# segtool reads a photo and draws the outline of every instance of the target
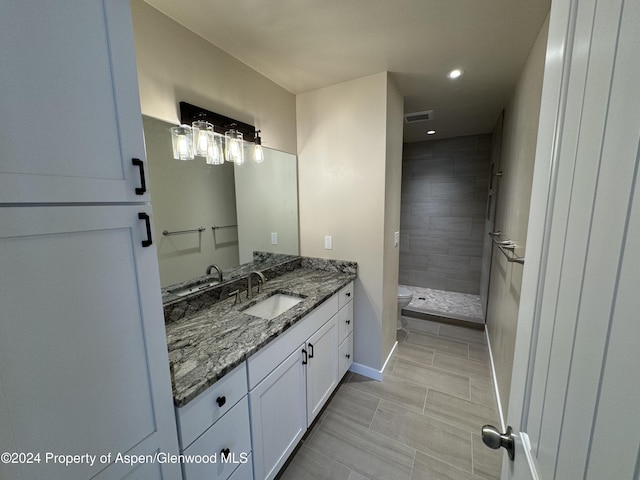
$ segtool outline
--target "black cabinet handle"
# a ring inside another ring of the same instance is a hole
[[[351,295],[351,292],[346,292],[345,296],[346,295],[348,297],[352,296]]]
[[[145,221],[146,226],[147,240],[143,240],[141,243],[143,247],[147,247],[153,244],[152,239],[150,219],[149,215],[143,212],[138,213],[138,218]]]
[[[308,345],[309,349],[309,358],[313,358],[314,356],[314,348],[313,344],[309,343]]]
[[[217,405],[220,407],[224,406],[226,403],[226,397],[224,396],[219,396],[216,400]]]
[[[144,170],[144,166],[143,161],[137,158],[132,158],[132,165],[139,167],[140,179],[141,187],[136,187],[134,192],[138,195],[143,195],[146,191],[146,184]]]
[[[349,359],[351,355],[350,354],[346,354],[346,358]]]
[[[221,454],[224,454],[222,455],[227,456],[231,453],[229,448],[225,448],[221,450]]]
[[[346,323],[348,326],[351,322],[352,321],[348,319],[347,321],[346,319]]]
[[[308,360],[307,351],[304,349],[302,349],[302,352],[304,357],[302,363],[304,365],[308,364]]]

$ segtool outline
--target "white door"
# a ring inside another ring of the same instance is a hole
[[[155,246],[142,247],[142,242],[147,240],[147,223],[138,214],[151,214],[150,206],[0,207],[0,446],[0,452],[35,455],[30,457],[4,457],[0,467],[0,479],[63,479],[180,478],[180,465],[149,461],[133,466],[117,459],[117,454],[153,455],[157,452],[177,453],[178,449]],[[91,455],[96,457],[67,466],[46,455]]]
[[[149,202],[149,193],[142,191],[143,165],[134,165],[132,158],[144,160],[144,147],[129,0],[67,0],[60,2],[33,0],[3,0],[0,18],[0,177],[0,203],[103,202]]]
[[[640,476],[638,458],[640,443],[640,289],[640,193],[638,189],[640,156],[640,0],[553,0],[528,238],[508,420],[515,430],[515,461],[504,460],[503,479],[632,479]]]

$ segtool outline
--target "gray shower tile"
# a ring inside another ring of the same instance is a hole
[[[480,275],[478,274],[469,273],[463,277],[462,275],[452,273],[448,275],[446,286],[447,291],[469,294],[475,295],[479,295],[480,281]],[[482,315],[478,318],[482,319]]]
[[[459,235],[470,236],[472,232],[473,221],[471,217],[460,217],[443,216],[439,217],[430,217],[429,226],[429,235],[433,236],[454,235]]]
[[[453,255],[429,254],[427,256],[427,266],[430,271],[444,273],[455,273],[464,274],[468,273],[469,267],[469,256]]]
[[[475,199],[470,200],[454,200],[450,202],[450,216],[461,216],[476,217],[485,215],[485,206],[484,202],[479,202]]]
[[[345,420],[341,417],[329,413],[318,432],[309,445],[313,449],[331,459],[340,463],[372,480],[387,480],[391,478],[401,480],[410,478],[415,454],[415,449],[384,435]]]
[[[461,237],[451,238],[448,243],[449,247],[448,254],[455,255],[477,257],[481,258],[483,242],[479,239],[468,237],[467,238]]]
[[[480,274],[482,270],[482,255],[481,257],[482,249],[482,245],[481,243],[480,251],[480,255],[478,256],[470,256],[469,272],[472,273]]]
[[[412,177],[454,177],[454,155],[437,155],[439,156],[424,157],[419,161],[412,161],[409,167],[411,169]]]
[[[454,199],[467,198],[472,199],[475,193],[475,182],[473,178],[469,179],[464,178],[460,179],[433,178],[431,186],[430,195],[431,198],[443,198]]]
[[[489,168],[489,163],[486,155],[479,155],[475,152],[471,152],[473,153],[455,154],[454,173],[455,176],[480,176],[487,175]]]
[[[425,216],[449,216],[451,211],[451,205],[447,202],[429,200],[431,201],[423,201],[411,203],[408,208],[408,216],[415,221],[420,222]]]
[[[458,465],[461,469],[471,472],[472,466],[471,435],[467,431],[422,414],[411,411],[382,401],[371,425],[372,430],[417,450],[421,451],[448,463]]]
[[[449,254],[449,244],[448,239],[436,237],[431,237],[424,235],[411,235],[411,247],[413,252],[419,251],[421,252],[435,254]]]
[[[430,272],[422,270],[410,269],[409,272],[409,281],[403,281],[404,284],[414,285],[426,288],[445,290],[446,289],[447,275],[442,273]]]

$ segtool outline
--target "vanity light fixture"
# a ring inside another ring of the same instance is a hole
[[[456,68],[448,73],[448,78],[452,79],[456,79],[462,76],[464,72],[462,69]]]
[[[201,120],[195,120],[192,124],[194,148],[194,155],[198,156],[207,157],[209,149],[209,145],[213,143],[213,125],[207,121]]]
[[[206,163],[212,165],[220,165],[224,164],[223,136],[217,133],[213,132],[212,133],[208,147],[206,158]]]
[[[253,160],[257,163],[262,163],[264,160],[264,153],[262,149],[260,133],[260,130],[257,130],[255,136],[254,143]]]
[[[173,158],[177,160],[194,160],[193,145],[193,132],[191,127],[185,124],[174,127],[171,128],[171,133],[173,152]]]
[[[243,165],[244,161],[243,134],[233,128],[225,132],[225,159],[229,162],[233,162],[239,165]],[[235,128],[235,125],[231,126]]]

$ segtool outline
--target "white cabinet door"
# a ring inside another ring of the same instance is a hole
[[[307,340],[308,361],[307,368],[307,425],[310,425],[331,395],[338,382],[337,328],[336,321],[338,316],[334,316]]]
[[[180,466],[173,464],[138,465],[137,470],[123,463],[114,464],[116,454],[149,454],[178,451],[155,246],[144,248],[140,245],[147,237],[145,221],[139,219],[139,213],[151,214],[150,206],[0,207],[0,386],[0,452],[41,452],[41,463],[26,465],[0,464],[0,479],[23,479],[46,478],[52,480],[141,478],[138,471],[154,479],[161,471],[162,478],[180,478]],[[89,454],[98,456],[93,466],[86,464],[66,466],[45,461],[45,452],[61,454]],[[109,454],[111,461],[101,462],[99,456]]]
[[[255,479],[273,479],[306,431],[307,425],[306,396],[306,386],[303,349],[305,345],[301,345],[271,373],[249,393],[250,405]]]
[[[0,203],[103,202],[144,202],[149,200],[149,193],[136,194],[135,188],[142,188],[140,168],[132,164],[132,158],[145,159],[129,0],[67,0],[60,2],[25,0],[4,0],[0,17],[0,157]]]

